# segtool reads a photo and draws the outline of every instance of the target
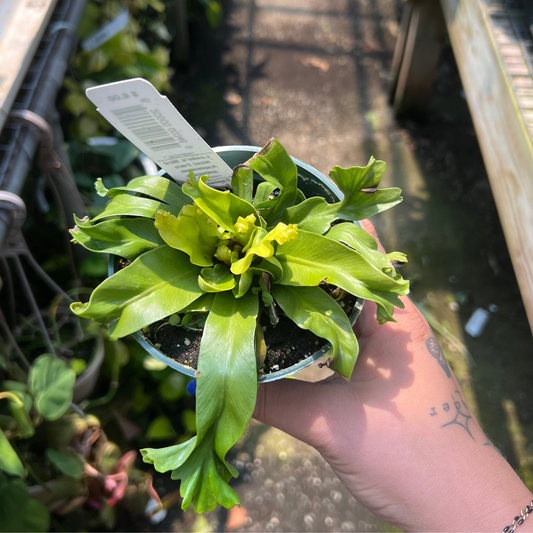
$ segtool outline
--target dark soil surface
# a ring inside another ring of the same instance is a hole
[[[288,368],[309,357],[322,348],[326,341],[307,330],[299,328],[287,316],[281,315],[279,322],[275,327],[270,323],[268,315],[264,312],[262,320],[267,352],[262,372],[267,374]],[[197,369],[202,332],[178,326],[171,326],[164,319],[151,325],[146,335],[147,340],[168,357],[187,367]],[[348,315],[352,313],[356,299],[353,295],[346,294],[341,302]]]

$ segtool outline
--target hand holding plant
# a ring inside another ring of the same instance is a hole
[[[306,198],[298,188],[297,166],[274,138],[256,155],[233,171],[232,192],[215,190],[206,183],[208,176],[196,177],[191,173],[183,188],[168,179],[151,176],[137,178],[124,187],[107,190],[101,182],[96,185],[99,193],[112,198],[104,211],[92,220],[78,220],[72,238],[92,251],[113,253],[133,262],[99,285],[87,303],[74,303],[71,308],[77,315],[110,324],[110,337],[119,338],[174,315],[201,315],[205,317],[197,371],[197,435],[185,443],[162,449],[142,449],[144,459],[161,472],[172,471],[172,479],[180,479],[184,509],[193,501],[196,512],[211,510],[218,504],[228,507],[241,503],[227,482],[238,473],[225,459],[227,452],[241,436],[254,410],[258,377],[266,352],[260,316],[267,312],[273,325],[282,312],[300,328],[307,329],[331,343],[326,364],[349,380],[358,354],[358,345],[349,320],[341,306],[322,288],[327,282],[357,297],[376,302],[378,323],[393,321],[394,306],[404,308],[399,296],[408,293],[408,282],[395,272],[394,263],[407,261],[401,253],[385,255],[378,251],[376,241],[355,223],[401,202],[400,189],[377,189],[386,164],[372,158],[366,167],[334,168],[329,176],[345,196],[340,202],[329,204],[321,197]],[[263,179],[254,187],[254,173]]]

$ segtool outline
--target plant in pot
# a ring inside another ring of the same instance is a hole
[[[95,289],[88,302],[71,304],[75,314],[108,324],[112,339],[140,331],[156,348],[162,347],[158,337],[168,331],[182,331],[180,344],[190,348],[194,333],[199,342],[197,362],[190,354],[183,361],[197,377],[196,437],[167,448],[142,450],[144,460],[161,472],[172,471],[172,478],[181,480],[182,508],[187,508],[192,502],[197,513],[213,509],[217,503],[229,508],[241,502],[227,483],[238,473],[226,460],[226,454],[243,433],[254,410],[258,380],[264,380],[270,337],[282,321],[293,322],[293,332],[305,330],[330,343],[325,364],[349,380],[358,354],[358,345],[345,307],[354,307],[353,298],[376,301],[380,324],[393,319],[394,307],[404,307],[398,296],[408,294],[408,282],[395,272],[396,263],[407,261],[402,253],[383,254],[378,251],[376,241],[354,222],[394,206],[401,201],[399,188],[377,189],[386,164],[371,158],[366,167],[335,168],[328,174],[341,193],[333,204],[318,196],[306,198],[302,190],[305,180],[299,180],[297,164],[274,138],[255,155],[233,170],[232,192],[213,189],[206,182],[209,176],[195,177],[191,172],[182,187],[164,177],[148,176],[135,179],[126,186],[107,190],[99,180],[96,190],[112,199],[102,213],[93,219],[76,220],[77,226],[71,232],[74,240],[91,250],[112,253],[122,258],[115,273]]]

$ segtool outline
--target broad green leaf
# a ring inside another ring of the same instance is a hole
[[[114,254],[129,259],[133,259],[143,253],[165,243],[154,226],[153,220],[142,218],[123,218],[119,219],[106,220],[93,226],[84,224],[78,225],[70,231],[74,241],[94,252]],[[82,222],[75,217],[76,222]]]
[[[48,509],[44,504],[37,500],[30,498],[27,486],[23,481],[19,479],[0,484],[0,532],[21,532],[25,533],[44,532],[48,531],[50,526],[50,515]]]
[[[328,340],[331,344],[328,356],[329,366],[344,377],[350,379],[358,354],[358,343],[352,329],[350,321],[343,309],[332,297],[319,287],[293,287],[274,284],[271,288],[273,297],[289,318],[302,329],[308,329],[318,336]]]
[[[252,197],[253,190],[253,170],[243,165],[239,165],[233,170],[232,181],[232,190],[235,195],[252,204],[253,195]]]
[[[61,472],[76,479],[80,479],[82,477],[84,470],[84,465],[80,458],[73,454],[68,454],[52,448],[47,448],[45,454],[49,461]]]
[[[406,255],[399,252],[393,252],[390,254],[384,254],[379,251],[377,243],[367,232],[360,227],[352,223],[343,223],[335,226],[330,229],[324,237],[343,243],[355,249],[372,264],[390,276],[396,275],[391,262],[398,260],[402,262],[407,262]]]
[[[170,205],[179,210],[184,206],[191,203],[190,199],[182,192],[181,187],[172,180],[163,177],[155,176],[143,176],[132,180],[124,187],[117,187],[110,189],[106,189],[101,179],[98,179],[96,185],[97,192],[102,196],[114,197],[126,193],[139,193]]]
[[[166,440],[171,439],[177,436],[171,422],[167,417],[163,416],[159,416],[152,421],[149,426],[146,432],[146,438],[150,440]]]
[[[145,253],[128,266],[120,270],[97,287],[92,294],[89,302],[85,304],[78,302],[71,305],[72,311],[79,316],[93,319],[102,323],[118,318],[118,322],[113,324],[111,338],[120,338],[181,310],[203,294],[197,283],[200,267],[191,264],[187,255],[164,244],[156,249]]]
[[[213,293],[209,293],[203,295],[199,298],[180,311],[183,313],[206,313],[211,310],[215,295]]]
[[[51,519],[49,509],[40,501],[33,498],[29,498],[25,506],[21,516],[22,526],[18,531],[25,531],[29,533],[41,532],[45,532],[49,531]]]
[[[279,189],[279,194],[276,198],[263,202],[259,204],[256,197],[256,207],[267,222],[269,226],[273,226],[282,220],[285,210],[289,207],[295,204],[297,196],[297,184],[298,178],[296,165],[281,144],[275,139],[271,139],[261,150],[245,163],[246,166],[251,168],[257,172],[264,180]]]
[[[229,291],[235,287],[236,281],[234,276],[226,265],[218,262],[213,268],[203,268],[198,277],[198,284],[202,291],[209,293],[216,293],[224,291]]]
[[[397,295],[406,295],[409,290],[409,282],[402,279],[393,279],[372,264],[360,254],[339,243],[322,236],[304,231],[299,231],[297,239],[289,241],[277,248],[276,256],[283,268],[283,277],[279,283],[283,285],[302,286],[316,286],[322,281],[338,286],[354,295],[368,300],[375,301],[378,305],[378,319],[382,322],[392,319],[394,306],[404,308]]]
[[[333,204],[327,203],[325,199],[321,197],[312,197],[294,206],[287,209],[284,216],[284,222],[288,223],[297,224],[298,228],[307,231],[314,233],[322,234],[329,228],[331,223],[336,219],[340,206],[340,202]]]
[[[74,384],[76,377],[75,371],[71,369],[67,363],[53,355],[49,354],[43,354],[36,359],[32,365],[28,380],[29,390],[34,398],[34,407],[45,419],[51,421],[56,420],[62,416],[68,409],[72,400]]]
[[[239,216],[245,218],[249,215],[253,214],[258,219],[258,215],[255,209],[251,204],[228,191],[219,191],[208,186],[205,182],[209,176],[201,176],[198,180],[191,171],[188,180],[181,188],[184,193],[192,198],[197,206],[227,231],[232,232]]]
[[[139,196],[135,196],[125,193],[116,196],[108,203],[103,212],[92,219],[90,223],[110,217],[123,216],[139,216],[154,219],[157,211],[161,210],[165,210],[178,217],[181,208],[172,206],[158,201]],[[82,219],[81,223],[89,223],[89,220]],[[78,221],[78,226],[82,225]]]
[[[282,223],[278,223],[276,227],[269,232],[261,228],[257,228],[254,233],[250,242],[248,249],[244,248],[245,256],[231,265],[231,271],[235,274],[241,274],[249,268],[255,256],[266,258],[274,256],[274,250],[273,241],[277,242],[278,244],[282,244],[297,237],[298,233],[298,228],[294,225],[286,225]]]
[[[152,464],[157,471],[162,473],[179,468],[187,459],[195,449],[197,437],[195,436],[184,443],[159,449],[147,448],[140,450],[145,463]]]
[[[270,194],[278,187],[275,184],[267,182],[263,182],[258,185],[254,199],[254,205],[258,206],[263,203],[268,201]]]
[[[22,477],[24,474],[24,468],[20,459],[2,430],[0,428],[0,470],[1,470],[11,475]]]
[[[215,446],[218,456],[223,461],[227,452],[242,434],[252,414],[255,403],[257,374],[254,341],[257,314],[259,309],[257,296],[250,292],[237,300],[230,291],[216,294],[213,306],[206,322],[200,349],[197,382],[197,416],[198,438],[203,439],[210,426],[216,423]],[[223,337],[224,343],[219,342]]]
[[[0,385],[2,391],[9,391],[26,392],[27,390],[27,383],[11,380],[3,380]]]
[[[139,151],[132,143],[126,140],[120,140],[114,145],[90,146],[90,154],[95,154],[102,155],[108,158],[112,170],[116,172],[121,172],[131,164],[138,157]],[[81,101],[85,100],[86,104],[90,104],[89,100],[83,95],[79,95],[82,97]]]
[[[251,268],[246,271],[243,274],[237,277],[236,286],[232,290],[235,298],[241,298],[248,291],[253,281],[254,273]]]
[[[226,482],[236,473],[225,461],[225,455],[243,433],[253,412],[257,386],[257,373],[255,355],[255,338],[256,320],[259,308],[257,295],[250,292],[237,300],[230,291],[216,294],[213,306],[206,322],[200,349],[197,380],[197,405],[196,422],[198,431],[196,448],[186,461],[172,473],[172,479],[182,479],[180,489],[183,499],[182,507],[186,509],[193,499],[196,512],[211,510],[218,504],[230,507],[240,502]]]
[[[155,225],[162,239],[171,247],[185,252],[189,256],[192,263],[199,266],[210,266],[214,263],[212,259],[215,251],[219,235],[221,231],[214,220],[210,218],[196,206],[188,205],[183,208],[177,217],[163,210],[157,212],[155,218]]]

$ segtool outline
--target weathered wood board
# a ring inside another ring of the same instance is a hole
[[[516,26],[511,18],[516,14],[508,12],[503,4],[481,0],[441,0],[448,33],[461,77],[500,218],[530,323],[533,329],[533,73],[524,51],[524,36],[516,35]]]
[[[14,100],[39,44],[55,6],[57,0],[0,0],[0,130],[1,130],[10,110]]]

